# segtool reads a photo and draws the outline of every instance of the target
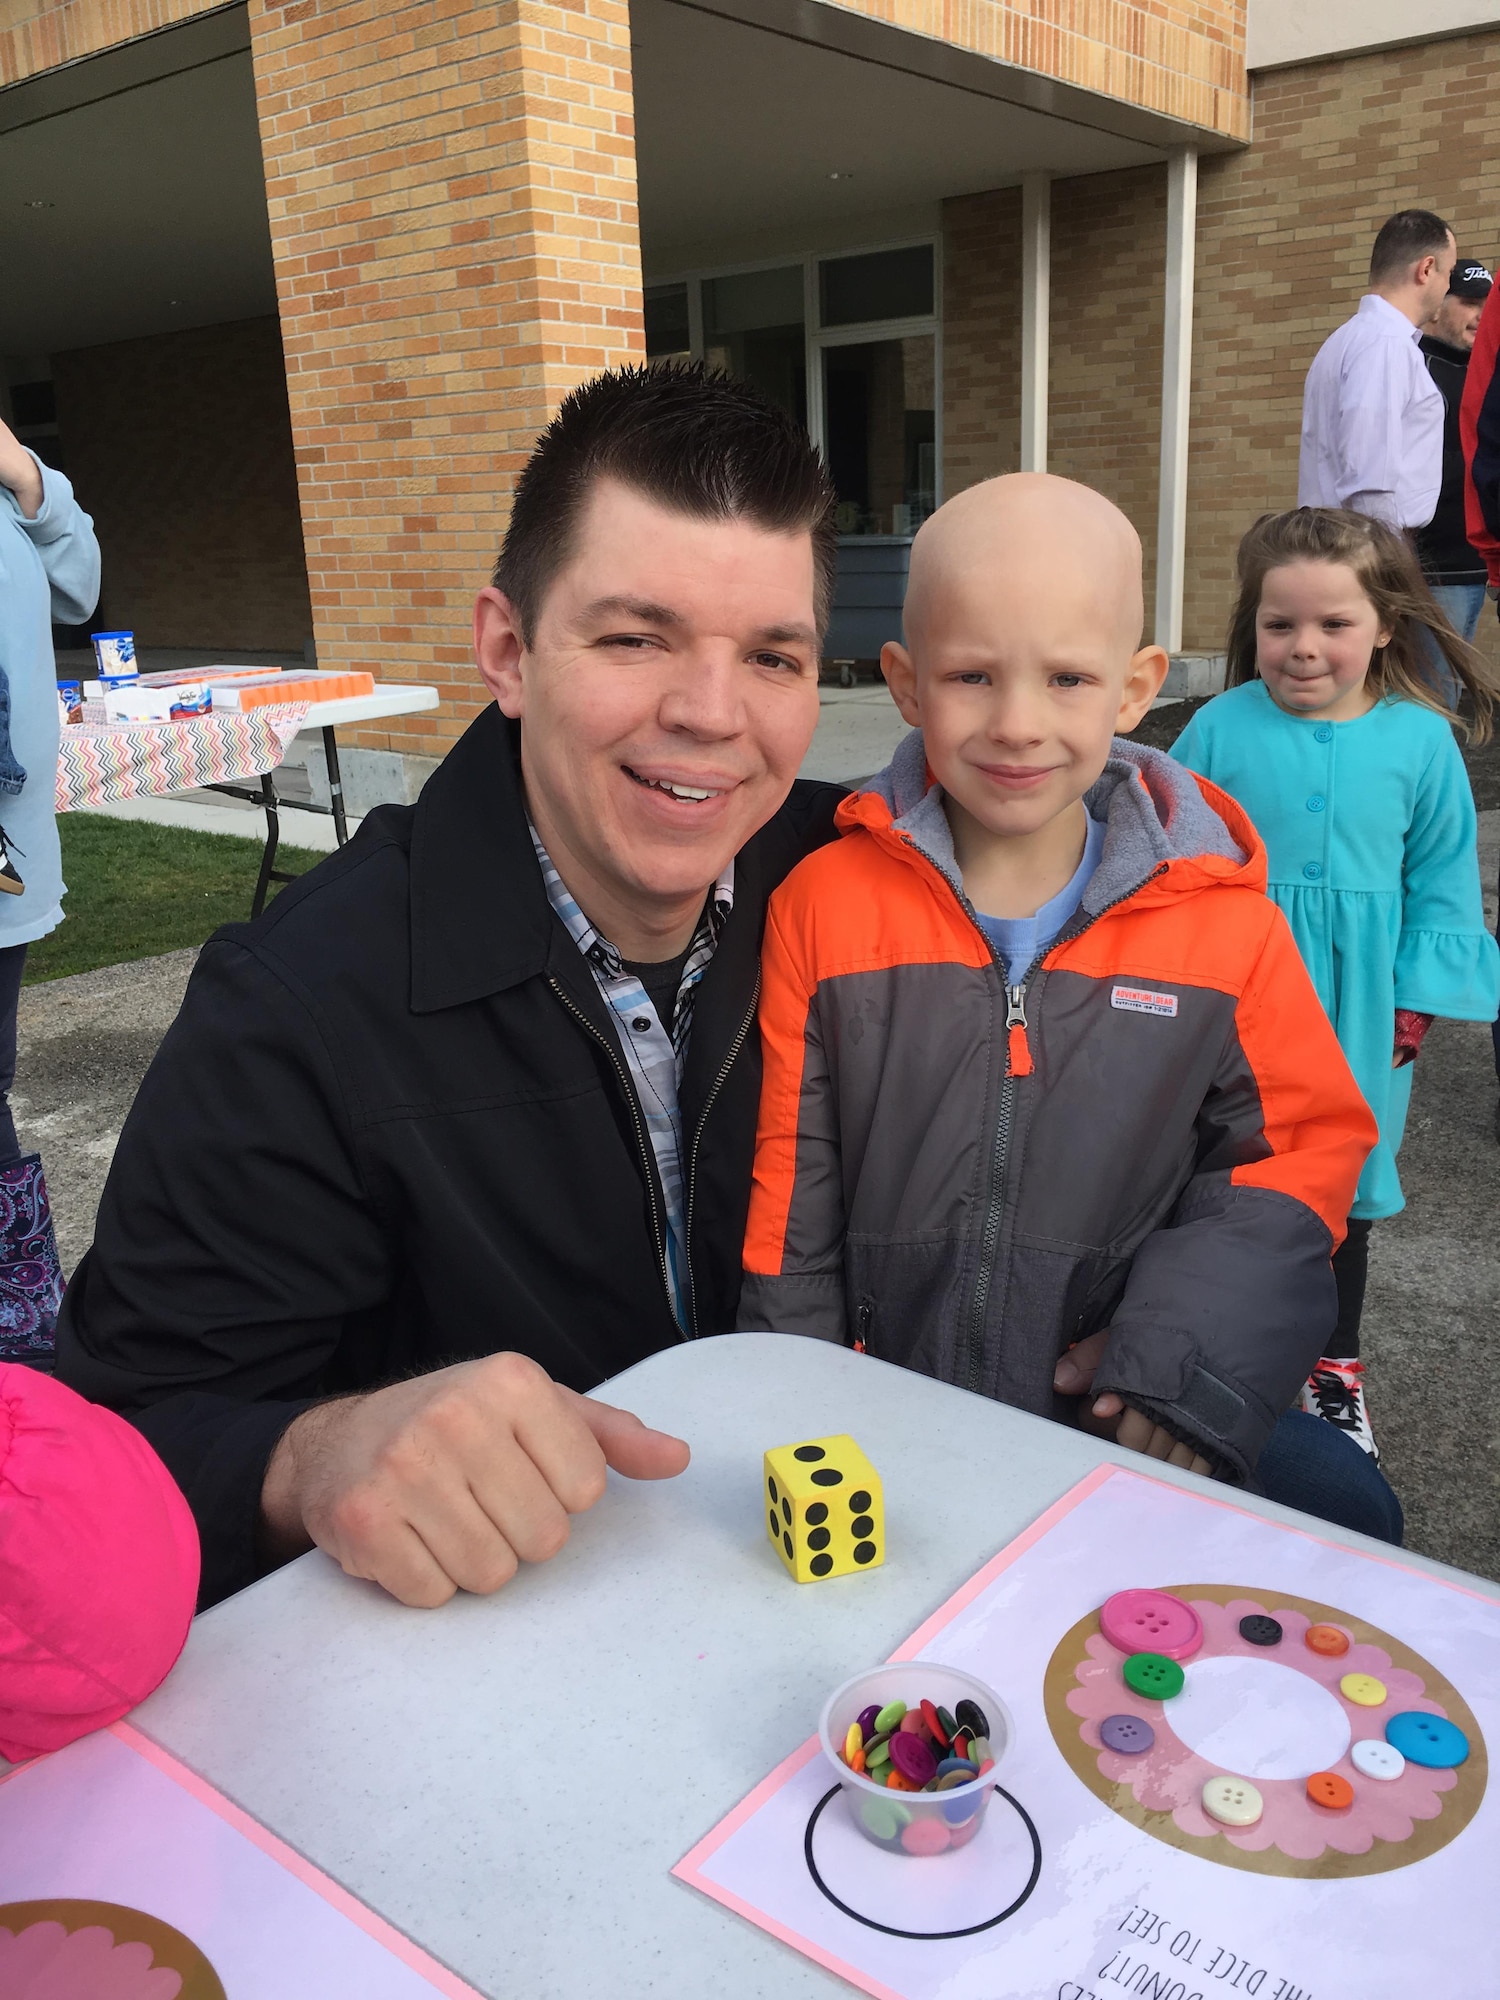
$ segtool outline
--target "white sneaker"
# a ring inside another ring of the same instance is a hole
[[[1339,1428],[1378,1464],[1380,1455],[1373,1433],[1366,1405],[1363,1385],[1364,1367],[1360,1360],[1323,1357],[1318,1363],[1300,1395],[1300,1408],[1305,1412],[1322,1418]]]

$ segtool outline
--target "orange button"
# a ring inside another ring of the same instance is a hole
[[[1353,1788],[1345,1778],[1333,1772],[1320,1772],[1310,1775],[1306,1782],[1306,1788],[1309,1799],[1316,1805],[1334,1810],[1347,1808],[1352,1805],[1354,1798]]]
[[[1341,1656],[1349,1651],[1350,1643],[1348,1635],[1338,1628],[1328,1624],[1314,1624],[1307,1629],[1305,1642],[1309,1649],[1322,1656],[1333,1657]]]

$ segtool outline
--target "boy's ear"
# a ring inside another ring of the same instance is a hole
[[[920,705],[917,698],[917,678],[914,664],[907,649],[897,642],[886,642],[882,647],[880,662],[881,671],[900,713],[909,726],[917,727],[921,725]]]
[[[1169,656],[1161,646],[1153,645],[1139,649],[1130,660],[1123,685],[1121,702],[1114,733],[1127,736],[1139,723],[1159,693],[1169,668]]]

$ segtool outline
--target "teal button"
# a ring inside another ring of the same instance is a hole
[[[1334,732],[1332,726],[1325,723],[1317,726],[1314,733],[1315,740],[1321,743],[1327,743],[1332,740]]]
[[[1316,862],[1310,862],[1304,865],[1303,872],[1305,878],[1311,881],[1316,881],[1322,878],[1324,871],[1322,865]]]
[[[1322,795],[1314,794],[1309,797],[1306,802],[1307,810],[1314,813],[1322,812],[1325,808],[1326,802]]]

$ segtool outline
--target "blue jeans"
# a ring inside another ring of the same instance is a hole
[[[1485,585],[1481,582],[1472,584],[1431,585],[1432,595],[1459,636],[1467,642],[1472,641],[1485,600]],[[1422,633],[1423,647],[1426,658],[1425,677],[1433,690],[1449,709],[1457,710],[1461,688],[1448,662],[1425,628]]]
[[[1265,1497],[1376,1539],[1400,1546],[1405,1524],[1398,1497],[1372,1459],[1340,1431],[1320,1417],[1296,1409],[1282,1416],[1261,1454],[1255,1480]]]

